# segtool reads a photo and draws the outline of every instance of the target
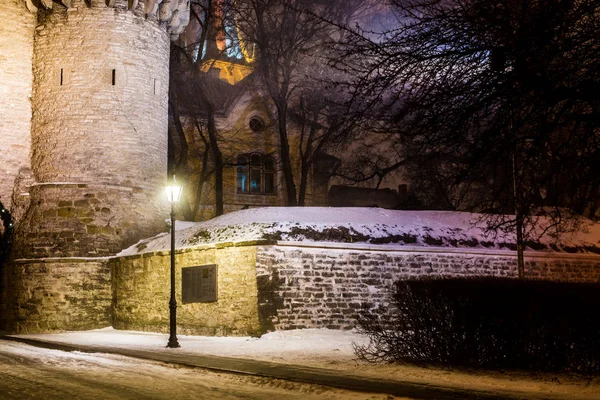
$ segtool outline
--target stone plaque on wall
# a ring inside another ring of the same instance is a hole
[[[188,267],[182,269],[182,304],[201,302],[217,302],[217,264],[209,264],[200,266]]]

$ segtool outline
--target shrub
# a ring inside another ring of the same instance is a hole
[[[14,230],[12,217],[8,210],[4,206],[0,201],[0,268],[4,261],[8,260],[12,246],[13,232]]]
[[[439,365],[446,366],[536,370],[541,371],[574,371],[584,373],[600,373],[600,319],[597,314],[600,307],[600,285],[492,278],[447,279],[399,281],[394,285],[390,307],[363,310],[358,316],[358,330],[370,338],[370,344],[354,347],[358,358],[368,361]]]

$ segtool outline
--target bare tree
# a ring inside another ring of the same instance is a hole
[[[592,214],[597,208],[597,197],[600,180],[591,167],[598,162],[598,128],[600,97],[598,90],[600,67],[600,12],[597,2],[548,0],[537,2],[517,0],[502,2],[456,0],[412,1],[392,1],[397,18],[397,27],[375,36],[372,32],[356,31],[347,44],[347,57],[339,66],[360,77],[355,88],[367,102],[378,107],[381,117],[411,158],[423,164],[437,163],[451,186],[462,182],[477,183],[479,196],[472,196],[470,208],[484,209],[506,212],[518,208],[522,215],[530,215],[539,211],[540,206],[567,207],[580,214]]]
[[[447,207],[488,212],[490,226],[495,229],[516,229],[518,246],[522,255],[524,226],[536,226],[537,216],[544,215],[553,218],[555,227],[564,227],[565,216],[573,214],[596,216],[599,204],[600,176],[595,170],[600,160],[600,4],[592,0],[571,1],[547,0],[532,2],[524,0],[499,1],[477,0],[392,0],[391,5],[396,21],[395,27],[379,33],[356,29],[349,37],[344,58],[337,64],[340,69],[357,76],[356,94],[377,111],[412,165],[408,170],[418,182],[432,193],[442,193]],[[519,271],[522,276],[522,256]]]
[[[184,208],[184,216],[188,219],[195,219],[199,210],[205,185],[214,176],[215,212],[217,216],[223,214],[223,173],[224,163],[219,134],[217,130],[216,115],[223,106],[223,91],[227,92],[226,85],[211,73],[212,64],[222,56],[226,49],[225,30],[223,26],[228,4],[222,0],[194,0],[191,7],[192,19],[189,28],[172,47],[170,94],[170,106],[173,125],[171,137],[172,165],[179,174],[189,176],[189,157],[190,147],[186,135],[183,121],[187,119],[190,130],[199,141],[194,147],[200,150],[196,157],[202,160],[196,184],[195,199],[193,206],[188,203]]]
[[[288,206],[303,205],[305,201],[308,173],[312,165],[328,144],[339,140],[341,133],[350,131],[351,125],[347,120],[348,112],[337,104],[329,103],[317,98],[314,93],[325,94],[327,60],[321,56],[339,35],[339,27],[331,21],[346,23],[355,8],[355,2],[341,1],[275,0],[241,0],[236,3],[237,26],[243,39],[246,56],[252,57],[258,74],[274,106],[279,137],[279,158],[284,179]],[[295,173],[290,148],[289,122],[298,122],[301,135],[299,149],[301,169],[298,177]]]

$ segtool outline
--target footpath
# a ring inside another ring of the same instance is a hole
[[[380,393],[415,399],[534,399],[580,399],[595,398],[584,394],[564,397],[564,393],[532,392],[525,392],[504,387],[500,384],[496,389],[469,388],[450,385],[443,381],[417,382],[394,375],[374,376],[365,372],[368,366],[346,370],[331,368],[311,366],[289,363],[282,357],[283,362],[264,361],[256,358],[223,356],[211,354],[205,350],[216,341],[202,341],[203,337],[180,337],[181,348],[175,349],[165,348],[168,335],[112,330],[108,328],[104,330],[65,334],[7,335],[0,335],[0,339],[19,342],[38,347],[64,351],[76,351],[88,353],[107,353],[222,372],[251,375],[339,388],[368,393]],[[214,338],[220,341],[219,346],[236,346],[235,338]],[[235,354],[233,350],[225,353]]]

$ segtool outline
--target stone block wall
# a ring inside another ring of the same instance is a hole
[[[143,237],[148,237],[166,229],[164,221],[168,216],[168,205],[162,189],[166,181],[168,97],[170,39],[176,39],[189,20],[189,0],[165,1],[159,4],[124,0],[95,0],[43,1],[3,0],[0,5],[0,103],[3,113],[0,123],[0,198],[5,205],[11,205],[17,220],[12,258],[14,262],[3,269],[1,316],[2,327],[19,331],[49,331],[65,329],[86,329],[110,325],[110,271],[102,258],[87,258],[114,254]]]
[[[178,328],[181,333],[209,335],[253,335],[275,330],[310,328],[351,329],[355,326],[355,314],[361,307],[387,303],[389,291],[396,280],[420,277],[481,276],[518,277],[516,255],[508,251],[477,251],[450,249],[414,249],[400,250],[396,247],[319,244],[304,246],[294,243],[279,242],[275,245],[267,243],[207,246],[177,251],[176,257],[177,275]],[[131,329],[168,332],[169,270],[169,251],[112,258],[114,326],[119,329]],[[526,257],[526,273],[528,278],[580,282],[600,282],[600,256],[534,252],[527,252]],[[181,268],[215,263],[218,268],[218,300],[214,303],[181,304]]]
[[[176,251],[176,288],[178,332],[184,334],[209,335],[258,335],[266,331],[260,325],[258,313],[257,287],[255,270],[256,258],[256,247],[251,245],[235,245],[226,244]],[[118,329],[128,329],[158,332],[169,332],[170,266],[170,253],[166,251],[123,257],[116,257],[111,260],[113,303],[113,326]],[[217,302],[182,304],[181,291],[181,268],[217,263]]]
[[[350,329],[354,327],[356,312],[362,307],[388,303],[390,289],[396,280],[421,277],[482,276],[517,277],[516,255],[509,251],[481,251],[464,249],[409,248],[401,249],[383,246],[315,244],[310,246],[289,242],[262,242],[231,243],[205,245],[176,251],[176,288],[178,332],[182,334],[207,335],[258,335],[275,330],[311,328]],[[26,260],[14,262],[4,270],[3,283],[7,288],[2,299],[8,306],[2,310],[2,326],[16,332],[38,332],[92,329],[111,325],[117,329],[169,332],[170,251],[160,251],[137,255],[109,258]],[[579,282],[600,282],[600,255],[550,253],[526,251],[526,277],[533,279]],[[217,265],[217,302],[182,304],[182,269],[210,264]]]
[[[30,133],[32,112],[31,108],[33,40],[35,24],[35,15],[28,12],[22,0],[3,0],[0,4],[0,109],[2,113],[0,121],[0,136],[2,143],[0,147],[0,202],[10,209],[14,182],[20,169],[29,167],[30,145]]]
[[[259,246],[257,253],[257,279],[262,283],[259,287],[260,298],[259,310],[270,323],[270,327],[277,330],[324,327],[332,329],[352,329],[355,324],[354,316],[361,307],[387,303],[392,284],[399,279],[426,277],[485,276],[518,277],[516,255],[510,252],[459,252],[445,249],[402,251],[379,248],[333,248],[328,244],[321,247],[277,246]],[[600,282],[600,256],[549,254],[529,251],[526,255],[526,278],[579,282]]]
[[[2,327],[9,331],[18,333],[97,329],[111,325],[111,299],[110,270],[107,259],[54,259],[44,261],[26,260],[10,263],[3,268],[3,301],[6,306],[0,322]]]
[[[89,8],[83,0],[74,0],[70,9],[57,6],[51,11],[40,11],[36,30],[33,65],[34,75],[32,144],[33,148],[32,165],[37,181],[42,183],[69,182],[108,184],[154,189],[163,185],[166,173],[169,63],[170,40],[166,29],[150,19],[120,7],[112,8],[100,2]],[[119,5],[126,6],[126,2],[118,1]]]
[[[86,257],[109,256],[134,243],[141,237],[147,237],[168,228],[164,220],[168,215],[162,208],[151,202],[146,202],[147,197],[142,189],[118,186],[62,183],[63,184],[35,184],[30,189],[31,197],[34,202],[25,217],[17,226],[14,250],[15,258],[71,257],[81,256]]]

